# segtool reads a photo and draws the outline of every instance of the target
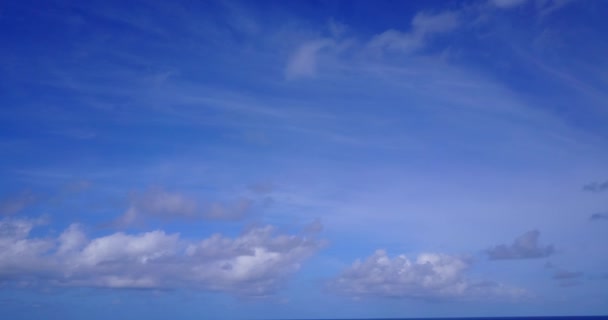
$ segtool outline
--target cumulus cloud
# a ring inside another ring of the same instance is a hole
[[[605,182],[593,182],[583,186],[583,190],[585,191],[598,193],[596,192],[599,192],[608,191],[608,181],[603,181]]]
[[[12,215],[20,212],[30,205],[34,203],[36,200],[35,196],[31,192],[25,191],[18,194],[10,196],[5,197],[4,199],[0,200],[0,215]]]
[[[114,221],[114,225],[118,227],[123,227],[135,224],[142,221],[147,217],[153,217],[169,219],[199,219],[222,220],[238,220],[243,218],[250,212],[255,202],[249,198],[239,197],[230,201],[222,202],[214,202],[202,203],[193,198],[177,192],[168,192],[161,188],[151,188],[140,194],[134,194],[131,198],[130,204],[127,210],[119,218]]]
[[[429,38],[433,35],[452,31],[460,25],[457,12],[443,12],[438,14],[419,13],[412,19],[411,24],[412,27],[410,32],[403,32],[391,29],[373,37],[368,46],[373,49],[397,50],[400,51],[411,52],[423,48],[426,44]]]
[[[53,269],[49,262],[42,257],[49,250],[53,247],[53,240],[29,237],[30,231],[36,226],[43,222],[40,220],[33,220],[11,219],[5,218],[0,221],[0,285],[9,280],[18,278],[19,285],[26,285],[33,279],[43,277]]]
[[[522,259],[528,259],[548,257],[556,251],[552,245],[542,246],[539,245],[539,240],[540,232],[537,230],[531,230],[516,238],[511,245],[501,244],[487,250],[486,253],[490,260]]]
[[[603,212],[605,213],[595,213],[590,216],[590,220],[595,221],[604,220],[608,220],[608,212]]]
[[[420,254],[415,260],[411,260],[402,254],[391,259],[384,250],[378,250],[364,261],[358,260],[338,277],[330,282],[330,288],[336,291],[350,296],[359,297],[369,296],[395,298],[442,299],[468,299],[509,297],[514,298],[525,294],[524,290],[510,287],[491,281],[476,281],[468,279],[464,274],[470,266],[470,261],[462,257],[431,253]]]
[[[120,232],[94,238],[88,238],[81,225],[73,224],[55,238],[38,239],[31,236],[30,232],[36,223],[29,220],[5,220],[0,221],[0,281],[15,283],[45,284],[63,286],[84,286],[114,288],[193,288],[205,290],[218,291],[247,296],[264,296],[272,294],[281,288],[289,277],[301,267],[302,263],[323,245],[322,241],[313,237],[278,234],[272,226],[252,228],[236,237],[228,237],[218,234],[199,240],[185,240],[177,233],[169,234],[161,230],[132,234]]]

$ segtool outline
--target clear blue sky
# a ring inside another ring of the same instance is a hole
[[[0,2],[0,318],[15,319],[195,319],[559,315],[608,314],[608,2],[548,0],[425,1],[15,1]]]

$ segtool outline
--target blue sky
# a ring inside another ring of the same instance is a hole
[[[607,3],[601,1],[495,0],[491,1],[261,1],[257,2],[209,1],[4,1],[0,8],[0,311],[12,319],[107,319],[186,319],[400,317],[608,314],[608,44]]]

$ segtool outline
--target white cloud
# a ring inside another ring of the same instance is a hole
[[[488,281],[473,281],[465,278],[465,271],[470,267],[470,261],[465,258],[443,254],[429,253],[420,254],[415,260],[411,260],[402,254],[391,259],[384,250],[377,250],[374,254],[363,261],[358,260],[338,277],[330,283],[332,289],[349,296],[360,297],[368,296],[394,298],[441,299],[470,299],[493,298],[514,298],[524,295],[525,291]]]
[[[87,240],[86,236],[82,230],[81,226],[77,224],[71,224],[58,238],[59,246],[57,250],[57,254],[65,254],[82,248],[86,244]]]
[[[168,235],[161,231],[154,231],[136,235],[128,235],[121,232],[91,240],[81,251],[77,252],[77,260],[85,265],[98,265],[106,263],[132,261],[139,262],[144,264],[166,256],[172,255],[176,252],[179,235],[177,234]]]
[[[227,238],[220,235],[215,235],[198,243],[189,245],[186,251],[188,256],[197,263],[193,264],[191,275],[193,281],[206,284],[210,287],[219,290],[234,292],[250,295],[263,295],[270,291],[274,291],[280,288],[286,277],[299,269],[303,260],[316,252],[322,244],[316,239],[289,235],[274,236],[275,231],[271,226],[261,228],[251,229],[237,238]],[[244,283],[250,284],[244,287]]]
[[[85,234],[81,226],[73,224],[56,238],[37,239],[30,236],[30,232],[36,223],[28,220],[6,220],[0,220],[0,280],[16,283],[27,279],[31,284],[42,283],[66,286],[86,286],[116,288],[195,288],[206,290],[221,291],[239,295],[265,296],[274,293],[284,285],[289,276],[296,272],[304,261],[322,247],[322,241],[304,236],[276,234],[276,230],[270,226],[253,228],[234,238],[218,234],[196,241],[183,240],[179,234],[168,234],[160,230],[135,234],[117,233],[90,239]]]
[[[300,77],[307,77],[316,75],[317,63],[317,56],[320,51],[334,45],[333,41],[329,39],[320,39],[305,43],[296,50],[289,59],[287,65],[285,72],[286,77],[289,79]]]
[[[403,32],[395,30],[388,30],[372,38],[367,45],[371,50],[399,50],[410,52],[424,47],[430,37],[436,34],[448,32],[453,30],[459,26],[458,15],[456,12],[451,12],[448,11],[436,14],[431,14],[422,12],[415,15],[411,22],[412,28],[410,32]],[[286,78],[291,79],[301,77],[310,77],[316,75],[317,69],[317,61],[321,51],[332,49],[331,54],[339,53],[353,45],[352,39],[348,40],[343,38],[343,34],[348,27],[331,20],[328,27],[330,33],[333,38],[326,38],[309,41],[298,47],[288,60],[285,72]]]
[[[41,256],[55,245],[51,239],[44,239],[29,237],[30,230],[42,222],[39,220],[34,220],[12,219],[5,218],[0,221],[0,282],[14,274],[25,273],[29,275],[38,275],[50,266]]]
[[[403,32],[395,30],[388,30],[372,38],[368,45],[371,49],[377,49],[398,50],[407,52],[411,52],[423,48],[426,44],[429,38],[434,35],[451,31],[458,27],[460,24],[457,13],[447,11],[437,14],[431,14],[422,12],[415,15],[411,22],[412,28],[410,32]]]

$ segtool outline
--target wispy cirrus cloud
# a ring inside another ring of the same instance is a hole
[[[532,4],[540,17],[546,16],[562,8],[572,2],[572,0],[539,0],[535,1],[531,0],[490,0],[489,3],[493,6],[499,9],[503,9],[507,10],[514,9],[523,5]]]
[[[453,31],[460,25],[458,12],[448,11],[434,14],[423,12],[416,14],[411,21],[411,31],[405,32],[394,30],[388,30],[375,36],[369,41],[368,46],[373,50],[379,50],[400,51],[409,53],[424,47],[432,36]]]
[[[316,75],[318,54],[324,49],[328,48],[336,44],[332,39],[321,39],[312,41],[311,41],[301,45],[292,55],[289,59],[285,71],[286,77],[289,79],[300,77],[308,77]]]
[[[343,32],[348,27],[331,20],[328,26],[328,30],[332,37],[308,41],[300,45],[290,56],[285,67],[285,73],[288,80],[300,77],[311,77],[317,74],[319,56],[324,49],[333,55],[338,55],[346,50],[359,51],[359,55],[366,52],[371,53],[376,53],[383,51],[396,51],[410,53],[424,48],[433,36],[453,31],[460,26],[459,12],[446,11],[437,13],[420,12],[411,19],[411,27],[409,31],[387,30],[362,43],[358,43],[346,37]]]

